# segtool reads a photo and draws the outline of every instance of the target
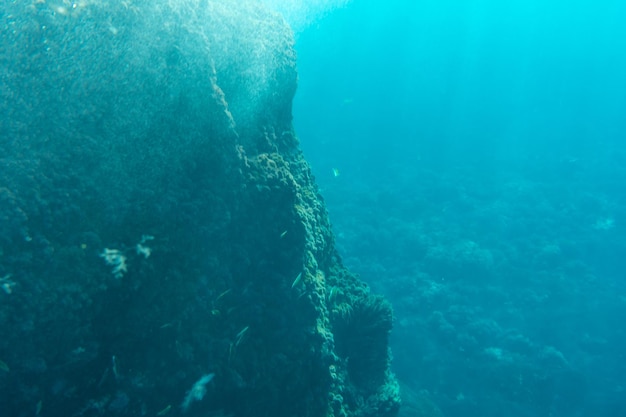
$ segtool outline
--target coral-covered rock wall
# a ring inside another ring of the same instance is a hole
[[[291,125],[291,103],[298,79],[291,32],[280,17],[248,2],[186,0],[107,2],[109,1],[6,2],[0,20],[0,392],[0,408],[6,416],[182,415],[283,416],[394,416],[399,406],[398,385],[389,370],[388,336],[392,323],[391,307],[343,267],[335,251],[328,217]]]

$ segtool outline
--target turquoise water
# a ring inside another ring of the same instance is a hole
[[[294,122],[303,147],[327,202],[342,256],[374,289],[387,295],[395,306],[394,369],[411,398],[426,394],[446,416],[626,416],[625,355],[626,284],[624,277],[626,250],[626,143],[626,4],[618,1],[541,2],[537,1],[354,1],[297,30],[299,86],[294,105]]]

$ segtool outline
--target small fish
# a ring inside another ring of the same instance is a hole
[[[157,416],[163,416],[167,414],[171,409],[171,405],[169,405],[157,413]]]
[[[285,236],[288,232],[286,230],[284,231],[280,234],[280,237],[281,239],[285,237]]]
[[[298,285],[301,282],[302,278],[302,272],[300,272],[296,277],[291,286],[292,289]]]
[[[39,416],[41,412],[42,408],[42,402],[40,399],[36,405],[36,416]]]
[[[241,342],[244,336],[247,332],[249,328],[249,326],[245,326],[236,336],[236,339],[235,346],[238,346]]]
[[[232,289],[228,289],[224,291],[220,294],[219,295],[216,299],[215,301],[218,301],[219,300],[226,295],[231,292]]]
[[[109,372],[109,368],[107,367],[104,372],[100,379],[98,384],[97,387],[100,388],[104,383],[107,380]]]
[[[333,286],[332,286],[329,292],[328,299],[329,302],[333,302],[337,295],[337,287]]]
[[[0,360],[0,370],[7,372],[11,371],[10,370],[10,369],[6,363],[4,361]]]
[[[338,168],[333,168],[332,170],[334,177],[338,177],[340,174],[340,172]]]
[[[111,361],[111,368],[113,372],[113,374],[116,380],[120,379],[119,378],[118,368],[117,359],[115,355],[113,355]]]

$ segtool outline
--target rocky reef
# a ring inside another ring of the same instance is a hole
[[[399,387],[389,369],[388,337],[392,324],[391,306],[344,268],[335,249],[328,216],[293,129],[291,105],[298,81],[292,33],[281,17],[251,2],[184,0],[173,1],[59,1],[7,2],[0,18],[0,377],[0,408],[6,416],[176,416],[395,416],[399,407]]]

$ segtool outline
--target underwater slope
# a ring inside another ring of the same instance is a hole
[[[291,125],[291,104],[297,81],[292,34],[281,18],[252,3],[183,0],[166,2],[12,2],[3,4],[0,38],[0,409],[8,416],[175,415],[290,416],[392,416],[398,412],[398,385],[389,370],[388,336],[392,323],[391,307],[344,268],[335,250],[327,214]]]

